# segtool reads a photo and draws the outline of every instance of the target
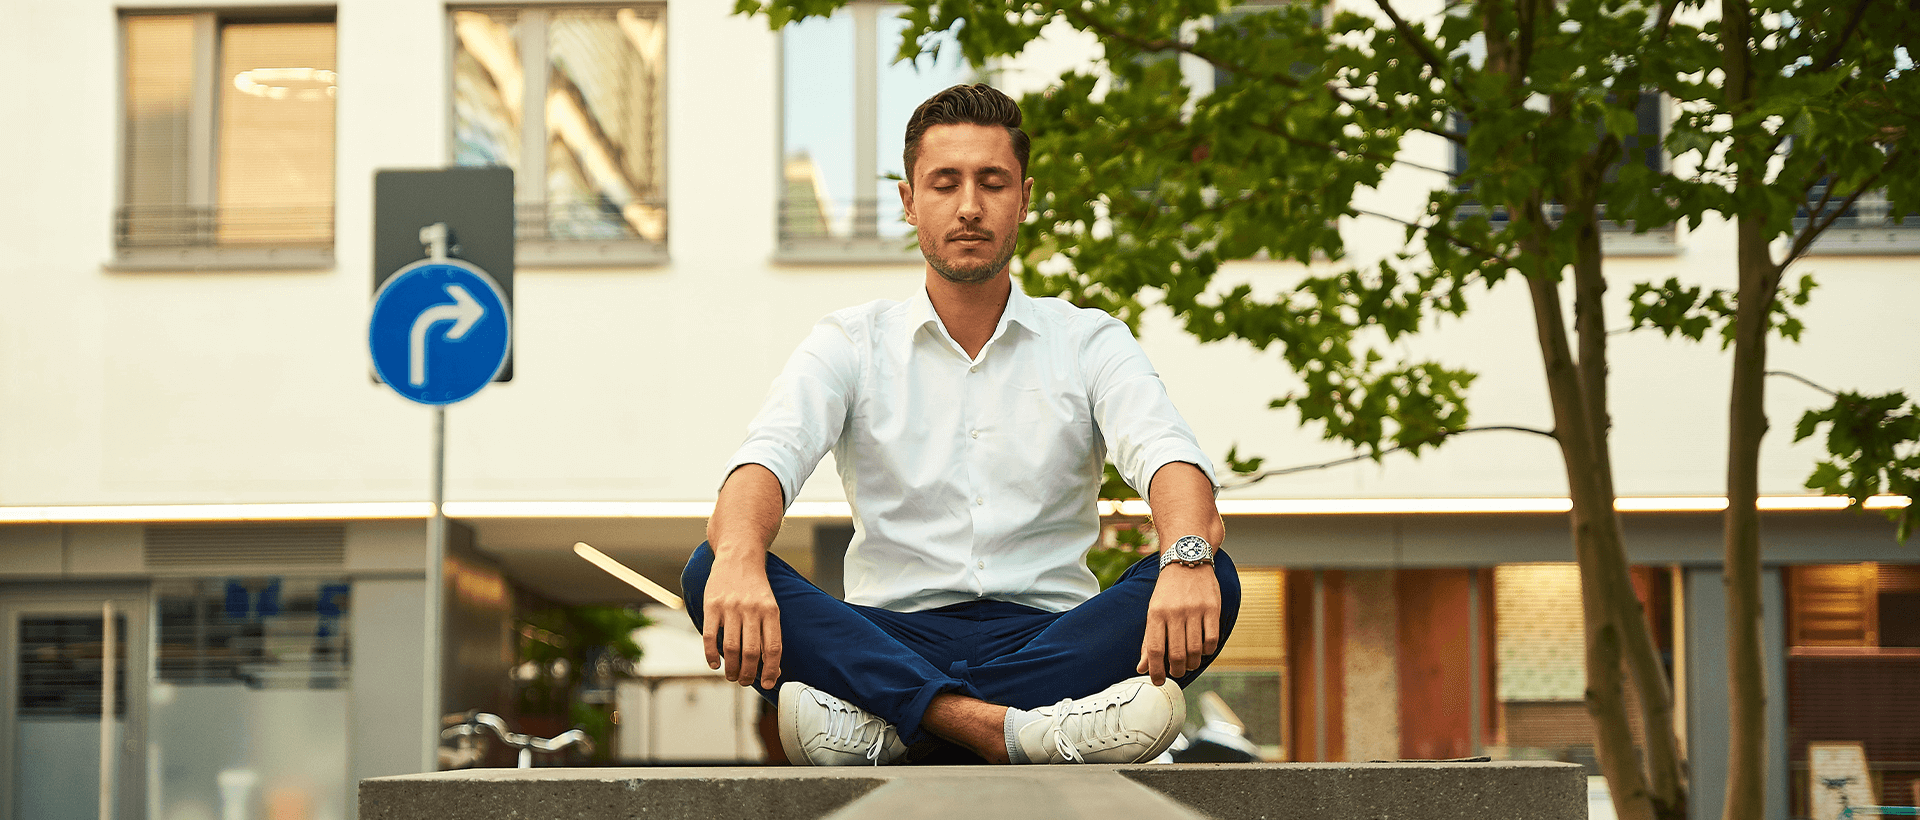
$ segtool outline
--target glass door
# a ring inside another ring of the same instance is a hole
[[[146,687],[150,676],[148,596],[144,588],[112,587],[62,588],[41,586],[0,590],[0,717],[0,820],[137,820],[144,817]]]

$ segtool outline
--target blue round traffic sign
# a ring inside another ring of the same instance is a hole
[[[485,387],[504,367],[510,348],[510,320],[505,296],[492,278],[477,266],[455,259],[415,261],[384,282],[375,296],[368,331],[369,348],[377,375],[401,396],[422,404],[445,405],[466,399]]]

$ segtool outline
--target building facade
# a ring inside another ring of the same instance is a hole
[[[0,669],[0,820],[97,817],[102,793],[116,818],[195,820],[245,805],[249,816],[351,818],[357,779],[433,768],[442,714],[509,709],[514,613],[530,600],[575,603],[647,600],[572,552],[583,541],[671,588],[703,531],[726,461],[791,349],[821,315],[854,303],[911,296],[923,275],[892,191],[906,113],[949,83],[985,78],[1014,93],[1040,90],[1091,47],[1063,31],[1006,65],[892,64],[899,23],[891,6],[870,3],[778,33],[715,2],[571,3],[0,0],[0,367]],[[1276,759],[1356,760],[1496,754],[1582,758],[1577,600],[1565,594],[1572,559],[1560,454],[1545,438],[1494,433],[1464,437],[1418,460],[1394,456],[1225,489],[1229,549],[1248,574],[1248,606],[1235,642],[1209,677]],[[1786,817],[1810,740],[1863,740],[1890,794],[1920,769],[1920,750],[1863,734],[1915,718],[1913,607],[1917,558],[1884,521],[1802,495],[1820,447],[1783,432],[1822,395],[1776,379],[1763,462],[1773,810]],[[445,629],[425,629],[433,415],[372,379],[367,350],[376,171],[503,164],[516,171],[513,377],[446,411]],[[1716,815],[1726,727],[1717,500],[1723,494],[1728,356],[1713,347],[1625,333],[1613,342],[1615,471],[1637,576],[1683,701],[1701,817]],[[1920,385],[1911,307],[1920,299],[1920,226],[1861,219],[1797,268],[1819,279],[1801,343],[1774,346],[1773,365],[1836,388],[1878,392]],[[1199,345],[1163,314],[1147,317],[1141,340],[1209,453],[1258,452],[1274,464],[1314,464],[1348,455],[1266,404],[1296,382],[1276,358],[1235,343]],[[1481,372],[1471,398],[1476,422],[1551,426],[1525,295],[1511,286],[1483,296],[1472,314],[1407,343],[1409,350]],[[1608,265],[1619,280],[1732,282],[1732,226],[1713,221],[1610,241]],[[802,491],[774,550],[831,588],[850,529],[846,502],[826,463]],[[1357,257],[1399,249],[1400,226],[1361,218],[1342,226]],[[1432,175],[1393,172],[1367,207],[1389,211],[1423,199]],[[1259,288],[1285,287],[1300,267],[1256,260],[1231,271]],[[1888,699],[1881,711],[1835,709],[1867,691]],[[1422,165],[1445,166],[1447,147],[1410,144]]]

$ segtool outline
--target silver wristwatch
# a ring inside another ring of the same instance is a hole
[[[1160,566],[1163,570],[1167,565],[1177,562],[1190,567],[1213,564],[1215,551],[1212,545],[1203,538],[1196,535],[1188,535],[1179,538],[1161,552]]]

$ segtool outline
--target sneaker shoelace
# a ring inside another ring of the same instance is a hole
[[[866,743],[867,731],[871,729],[872,742],[867,747],[863,755],[877,767],[880,763],[879,758],[885,746],[885,722],[877,717],[869,715],[836,698],[815,699],[829,710],[824,728],[826,742],[841,748],[854,749]]]
[[[1079,763],[1084,761],[1075,744],[1089,739],[1120,734],[1123,729],[1120,714],[1121,701],[1115,698],[1102,698],[1091,702],[1076,703],[1071,699],[1064,699],[1052,707],[1055,711],[1047,731],[1063,759]],[[1069,724],[1074,728],[1070,733]]]

